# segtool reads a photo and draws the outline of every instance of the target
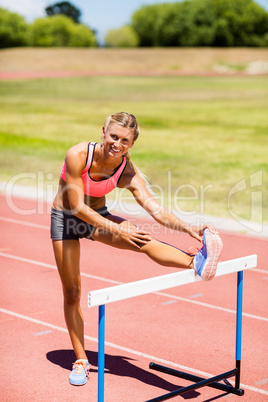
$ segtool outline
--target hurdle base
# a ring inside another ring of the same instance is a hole
[[[197,389],[202,387],[207,386],[224,391],[228,393],[232,393],[240,396],[244,395],[244,389],[236,388],[230,385],[226,385],[218,382],[218,381],[229,378],[233,376],[238,376],[239,372],[239,368],[237,367],[234,369],[225,373],[212,377],[208,379],[180,371],[174,369],[159,365],[152,362],[149,364],[149,368],[154,370],[178,377],[194,382],[195,384],[190,385],[171,392],[162,396],[146,401],[147,402],[156,402],[165,400],[169,399],[186,392]]]

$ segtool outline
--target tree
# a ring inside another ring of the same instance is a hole
[[[140,42],[140,46],[144,47],[159,46],[158,33],[159,21],[161,17],[161,9],[164,9],[158,3],[157,5],[147,6],[143,6],[133,14],[132,19],[132,26],[134,30],[137,34]]]
[[[132,23],[131,25],[139,37],[140,42],[140,46],[267,46],[268,30],[268,13],[260,6],[252,0],[185,0],[181,2],[160,4],[149,6],[143,6],[132,15]]]
[[[97,43],[94,33],[83,24],[75,24],[73,20],[63,15],[57,15],[47,18],[41,18],[35,20],[31,27],[30,34],[30,46],[53,47],[95,47]]]
[[[107,47],[126,48],[138,47],[139,41],[138,36],[132,27],[128,26],[123,26],[122,28],[109,30],[107,34],[105,39],[105,43]]]
[[[19,46],[23,46],[27,45],[28,37],[28,33],[29,27],[24,18],[17,14],[4,9],[0,8],[0,48],[3,48]]]
[[[73,24],[72,29],[71,35],[68,47],[96,47],[97,45],[97,41],[93,31],[86,26],[82,24]]]
[[[66,1],[62,2],[59,2],[47,7],[45,10],[48,16],[52,16],[60,14],[62,14],[72,19],[75,23],[79,23],[80,22],[81,12],[80,10],[70,3]]]
[[[68,45],[70,39],[71,33],[72,20],[62,15],[56,15],[49,18],[42,18],[36,19],[33,23],[31,27],[30,44],[32,46],[42,46],[46,47],[55,46],[59,46],[63,47]]]

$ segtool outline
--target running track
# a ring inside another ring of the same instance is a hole
[[[81,241],[82,305],[84,315],[87,353],[92,369],[90,381],[84,387],[74,387],[68,384],[68,377],[74,357],[63,317],[61,287],[54,261],[49,236],[49,205],[38,202],[39,213],[30,215],[20,214],[19,211],[37,208],[37,200],[12,199],[18,210],[11,210],[7,204],[5,196],[0,195],[0,211],[1,234],[0,253],[1,279],[0,308],[1,342],[1,401],[97,401],[97,308],[87,309],[87,291],[172,272],[173,268],[159,267],[144,256],[124,251],[118,251],[100,244],[85,240]],[[197,283],[108,305],[106,309],[106,357],[105,402],[142,402],[189,384],[187,381],[152,371],[148,367],[150,360],[204,376],[215,375],[235,367],[235,334],[236,274],[216,278],[210,283]],[[205,387],[170,400],[214,401],[218,399],[232,401],[268,401],[268,372],[267,367],[268,345],[268,316],[267,312],[268,254],[267,240],[252,238],[228,233],[221,233],[224,244],[222,260],[258,253],[258,268],[244,272],[242,360],[241,387],[245,388],[245,395],[240,397]],[[161,232],[157,238],[185,249],[193,245],[192,239],[182,234]]]

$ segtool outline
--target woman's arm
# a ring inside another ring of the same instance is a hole
[[[157,222],[169,228],[186,233],[193,237],[202,242],[202,235],[205,229],[207,228],[213,232],[217,233],[215,229],[212,225],[206,225],[199,227],[192,227],[188,224],[184,222],[173,214],[170,210],[161,205],[149,192],[142,178],[138,174],[134,174],[131,178],[129,175],[129,182],[126,187],[130,190],[138,204],[142,206],[144,210],[150,214]]]

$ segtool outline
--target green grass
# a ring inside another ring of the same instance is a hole
[[[137,115],[142,132],[132,151],[132,159],[150,179],[152,183],[160,187],[154,189],[161,200],[170,207],[179,207],[184,211],[229,217],[228,202],[228,194],[232,187],[242,179],[246,179],[248,189],[234,195],[231,200],[231,209],[240,216],[250,220],[251,203],[250,176],[256,172],[263,172],[263,185],[252,190],[263,191],[263,219],[268,222],[267,154],[268,144],[268,77],[86,77],[80,78],[21,80],[0,82],[0,164],[1,170],[0,181],[8,181],[16,174],[24,172],[33,173],[43,171],[46,178],[49,174],[49,180],[56,184],[66,150],[72,145],[80,141],[99,141],[104,118],[109,114],[118,111],[127,111]],[[29,178],[19,180],[20,184],[32,184]]]

